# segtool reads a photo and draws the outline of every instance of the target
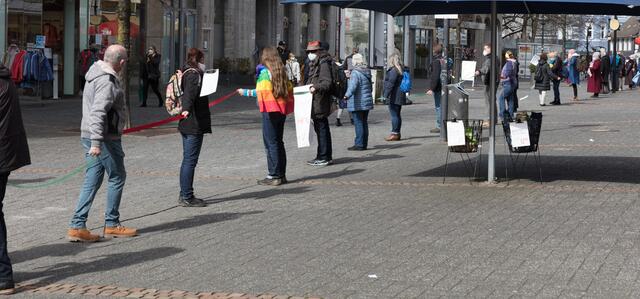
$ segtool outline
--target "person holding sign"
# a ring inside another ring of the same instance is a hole
[[[180,187],[179,204],[185,207],[202,207],[206,206],[205,202],[201,199],[195,197],[193,185],[195,169],[198,162],[203,142],[204,134],[208,134],[212,133],[211,124],[211,114],[208,105],[208,97],[200,97],[202,86],[202,79],[204,75],[204,55],[202,51],[192,47],[188,52],[187,57],[187,64],[183,67],[182,88],[184,93],[182,97],[182,115],[184,118],[179,121],[178,129],[181,134],[183,143],[183,158],[180,170]]]
[[[355,139],[354,146],[347,148],[351,151],[359,151],[366,150],[368,145],[368,118],[369,110],[373,110],[372,81],[371,71],[365,65],[363,56],[357,53],[352,56],[352,61],[353,67],[344,99],[347,99],[347,110],[352,113],[354,122],[356,135]]]
[[[262,115],[263,137],[265,149],[267,154],[268,174],[265,179],[258,181],[258,185],[271,186],[278,186],[287,183],[286,174],[286,153],[283,138],[286,116],[294,111],[294,100],[293,83],[289,81],[285,67],[276,48],[268,47],[263,49],[261,57],[261,64],[264,65],[259,74],[256,85],[256,89],[238,89],[237,91],[241,96],[254,97],[258,97],[258,105]]]

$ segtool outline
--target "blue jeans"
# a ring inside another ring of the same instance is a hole
[[[507,112],[512,119],[515,111],[514,108],[514,104],[513,91],[514,93],[513,85],[509,82],[503,82],[502,84],[503,88],[501,93],[498,99],[499,113],[499,118],[504,120],[504,116]],[[508,111],[505,107],[505,100],[508,105]]]
[[[402,120],[401,115],[401,111],[402,107],[403,106],[390,103],[389,106],[389,110],[391,118],[392,128],[391,133],[397,135],[401,133]]]
[[[276,112],[262,112],[263,120],[262,126],[263,128],[263,137],[267,158],[269,177],[272,178],[283,178],[286,174],[286,167],[287,161],[285,148],[283,140],[284,127],[286,118],[286,115]]]
[[[435,105],[436,121],[436,128],[440,129],[441,128],[442,120],[441,107],[441,103],[442,93],[440,92],[433,92],[434,101]]]
[[[13,283],[12,266],[10,259],[8,255],[7,244],[7,233],[6,226],[2,209],[3,209],[3,202],[8,181],[9,173],[0,173],[0,285],[5,284]]]
[[[368,118],[369,110],[363,111],[355,111],[351,113],[353,118],[355,129],[355,135],[354,145],[361,148],[366,149],[368,145],[368,137],[369,133],[368,126]]]
[[[194,135],[190,134],[181,134],[183,143],[183,158],[180,170],[180,197],[183,199],[189,199],[194,197],[193,181],[194,181],[195,168],[197,164],[203,141],[203,134]]]
[[[314,130],[317,136],[318,145],[317,149],[317,153],[316,160],[332,161],[332,142],[328,118],[316,118],[312,120],[314,125]]]
[[[553,86],[554,98],[554,102],[560,103],[560,92],[559,88],[560,86],[561,80],[553,80]]]
[[[105,214],[105,224],[109,227],[113,227],[120,224],[119,217],[119,210],[122,194],[126,179],[126,173],[124,163],[124,154],[120,140],[103,141],[101,148],[101,154],[97,157],[90,156],[88,153],[91,147],[91,140],[87,138],[82,138],[81,142],[85,150],[85,158],[87,165],[84,182],[74,214],[70,224],[71,228],[79,229],[86,228],[86,223],[91,206],[98,191],[102,183],[105,171],[106,171],[108,178],[107,200]]]

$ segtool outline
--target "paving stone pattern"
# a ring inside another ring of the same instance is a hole
[[[24,286],[16,297],[66,298],[72,295],[142,298],[287,298],[291,296],[333,298],[587,297],[608,298],[640,297],[640,175],[639,132],[640,91],[626,91],[593,99],[556,106],[538,107],[536,93],[523,83],[521,109],[541,110],[544,114],[541,148],[543,179],[541,184],[531,155],[525,168],[505,179],[505,167],[511,167],[500,128],[497,139],[497,174],[501,179],[500,184],[486,185],[486,154],[478,181],[470,183],[459,155],[451,155],[446,184],[441,184],[447,147],[437,136],[429,133],[435,119],[431,97],[413,95],[414,105],[403,107],[403,142],[384,143],[390,127],[386,106],[376,106],[370,117],[370,151],[349,152],[345,149],[353,143],[354,131],[345,112],[345,127],[332,127],[335,165],[315,169],[304,164],[315,155],[315,141],[310,148],[296,149],[294,121],[288,120],[285,132],[290,184],[276,188],[258,187],[254,181],[266,175],[266,162],[262,142],[260,116],[252,99],[236,97],[212,109],[213,134],[206,136],[196,175],[196,193],[210,204],[205,208],[182,208],[177,205],[181,141],[174,124],[123,138],[128,176],[121,208],[123,224],[139,228],[139,238],[107,240],[93,244],[69,244],[63,239],[79,192],[82,176],[46,189],[9,189],[4,205],[15,277]],[[12,183],[32,183],[58,177],[83,163],[78,129],[82,104],[75,98],[56,102],[24,102],[23,109],[34,164],[10,175]],[[101,189],[94,204],[88,226],[98,233],[102,230],[105,193]],[[160,108],[133,108],[135,125],[167,117]],[[484,103],[479,89],[472,92],[471,117],[483,119]],[[570,98],[570,88],[563,86],[563,99]]]

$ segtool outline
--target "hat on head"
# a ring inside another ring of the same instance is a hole
[[[317,51],[322,49],[320,41],[312,41],[310,42],[309,42],[307,47],[306,50],[308,52],[313,51]]]

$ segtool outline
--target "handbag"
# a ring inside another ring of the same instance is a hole
[[[635,85],[640,85],[640,70],[639,70],[632,79],[632,81],[634,84]]]

